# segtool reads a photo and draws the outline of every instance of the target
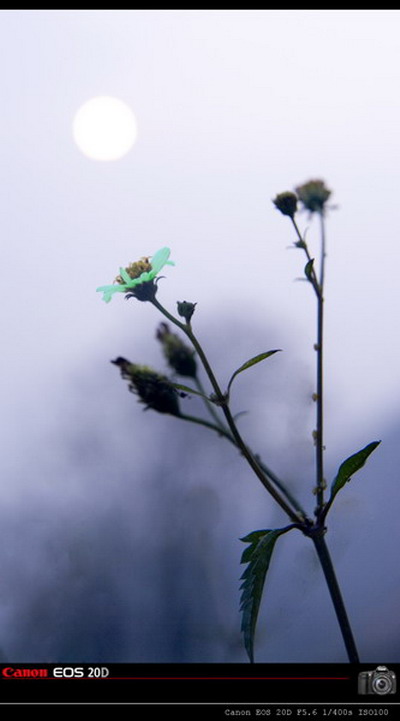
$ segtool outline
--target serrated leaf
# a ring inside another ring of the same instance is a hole
[[[354,474],[363,467],[370,454],[375,450],[380,443],[380,441],[371,442],[371,443],[355,454],[346,459],[341,465],[335,478],[332,483],[330,502],[332,501],[338,492],[351,478]]]
[[[172,383],[175,389],[180,390],[186,393],[191,394],[197,395],[207,400],[210,400],[208,396],[205,394],[199,391],[182,384]]]
[[[314,259],[310,259],[307,263],[304,269],[304,274],[305,272],[306,277],[310,282],[312,281],[312,277],[313,269]]]
[[[252,663],[254,659],[254,639],[259,609],[262,597],[265,580],[276,541],[278,537],[290,529],[261,530],[252,532],[240,540],[251,545],[242,553],[241,563],[249,563],[241,577],[242,583],[240,587],[242,592],[240,600],[240,610],[242,614],[241,629],[244,635],[245,648]]]
[[[258,363],[271,356],[277,352],[279,352],[279,349],[273,350],[259,354],[246,362],[235,371],[231,377],[228,386],[228,394],[232,383],[235,377],[240,373]]]

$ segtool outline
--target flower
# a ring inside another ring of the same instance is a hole
[[[322,213],[326,202],[331,195],[331,191],[327,188],[322,180],[311,180],[298,187],[297,186],[296,191],[299,199],[307,210],[311,213],[316,212]]]
[[[131,363],[124,358],[120,357],[111,362],[120,368],[122,378],[128,380],[128,386],[130,391],[137,394],[140,400],[146,407],[162,413],[180,416],[178,393],[168,378],[156,372],[148,366],[140,365]]]
[[[114,293],[118,292],[129,293],[140,300],[150,300],[156,294],[156,287],[154,280],[161,270],[166,265],[174,265],[174,262],[168,260],[170,253],[170,248],[164,247],[151,256],[151,262],[149,257],[144,257],[140,260],[131,264],[125,268],[120,268],[120,273],[116,278],[113,285],[103,286],[96,289],[96,292],[102,292],[104,301],[109,303]]]
[[[273,202],[276,207],[281,213],[290,217],[293,219],[295,214],[297,210],[297,198],[295,194],[291,192],[287,191],[277,195]]]

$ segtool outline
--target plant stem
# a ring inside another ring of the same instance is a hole
[[[226,430],[222,421],[218,415],[215,409],[215,405],[210,401],[205,398],[203,398],[205,406],[206,406],[207,410],[215,422],[218,427]],[[194,378],[194,380],[198,390],[205,396],[207,395],[205,390],[200,380],[197,375]]]
[[[316,463],[317,503],[317,515],[322,512],[324,503],[324,489],[325,485],[324,474],[324,421],[323,406],[324,402],[323,379],[323,345],[324,339],[323,335],[324,331],[324,289],[325,267],[325,233],[324,214],[322,209],[320,213],[321,231],[321,253],[320,264],[319,291],[317,298],[317,392],[317,410]]]
[[[321,247],[320,270],[320,285],[322,291],[324,286],[325,272],[326,243],[325,222],[324,210],[322,210],[319,215],[320,215],[321,239]]]
[[[332,600],[350,663],[358,663],[359,659],[357,650],[340,589],[329,552],[323,535],[325,531],[321,523],[323,516],[323,424],[323,353],[323,287],[318,281],[313,268],[311,279],[318,300],[317,345],[318,360],[317,365],[317,476],[318,510],[316,522],[311,522],[299,504],[292,498],[272,471],[255,456],[245,444],[236,426],[225,397],[220,388],[206,356],[189,323],[184,324],[170,313],[154,298],[151,301],[158,310],[175,325],[181,329],[191,341],[201,360],[215,393],[216,401],[220,404],[229,428],[226,428],[214,410],[206,403],[216,424],[194,416],[180,414],[182,419],[202,425],[221,434],[239,449],[263,485],[289,517],[297,528],[312,539],[317,553]],[[323,281],[324,275],[325,237],[322,216],[322,244],[321,277]],[[310,256],[306,245],[302,239],[294,220],[292,220],[309,260]],[[203,392],[202,386],[198,383],[199,390]],[[277,485],[277,491],[273,484]]]
[[[330,555],[324,538],[321,532],[311,536],[315,546],[323,571],[333,603],[350,663],[359,663],[359,658],[352,631],[348,618],[341,592],[338,584]]]
[[[321,210],[320,214],[321,228],[321,246],[320,273],[319,282],[315,271],[312,267],[311,280],[317,299],[317,341],[315,347],[317,354],[316,383],[316,426],[315,437],[316,459],[316,487],[317,507],[315,512],[317,516],[322,512],[324,501],[324,489],[325,485],[324,476],[324,462],[323,405],[324,401],[323,394],[323,347],[324,315],[324,287],[325,265],[325,228],[323,211]],[[308,261],[312,260],[307,245],[301,233],[293,216],[291,219],[299,241],[299,246],[304,249]]]
[[[255,456],[261,468],[268,477],[271,482],[275,485],[298,512],[306,519],[307,517],[306,512],[298,502],[284,486],[271,469],[267,467],[259,457]],[[218,434],[223,436],[231,442],[234,446],[240,450],[234,438],[227,428],[218,419],[218,423],[214,424],[196,416],[181,413],[179,417],[184,420],[202,425],[217,432]]]
[[[198,424],[215,431],[219,434],[223,436],[231,442],[236,448],[236,443],[232,435],[222,427],[199,417],[181,413],[177,417],[190,422]]]
[[[350,662],[358,663],[359,659],[357,650],[342,596],[328,549],[323,534],[325,530],[322,525],[329,507],[324,507],[324,461],[323,457],[324,449],[323,422],[323,359],[324,305],[324,291],[326,244],[324,214],[323,210],[320,211],[321,249],[319,283],[313,267],[311,276],[311,280],[317,299],[317,342],[315,347],[317,352],[316,387],[316,401],[317,405],[316,418],[316,435],[315,439],[316,451],[316,484],[317,506],[315,513],[317,518],[313,533],[309,534],[313,541],[321,564],[337,617]],[[305,250],[308,261],[312,260],[307,245],[302,237],[294,218],[291,218],[299,241],[299,246]]]
[[[317,407],[316,412],[316,473],[317,495],[317,508],[319,512],[322,510],[324,501],[324,460],[323,456],[324,452],[323,421],[323,333],[324,300],[321,287],[321,292],[317,299],[317,342],[316,346],[317,356],[317,377],[316,400]]]
[[[216,400],[220,405],[235,443],[254,472],[266,489],[278,504],[295,523],[303,520],[303,512],[300,517],[292,508],[278,490],[274,486],[269,479],[252,453],[243,440],[237,428],[229,408],[225,397],[221,390],[219,385],[206,356],[189,323],[185,324],[181,322],[166,310],[154,297],[151,301],[156,308],[166,317],[183,331],[190,340],[196,351],[204,367],[215,393]]]
[[[276,475],[262,460],[259,455],[253,453],[261,468],[271,481],[281,492],[299,513],[306,518],[306,512],[299,503],[285,487]],[[234,438],[229,433],[227,429],[216,412],[214,404],[204,398],[204,402],[208,411],[216,424],[215,430],[219,431],[236,445]],[[205,390],[200,380],[196,375],[194,379],[198,390],[204,395],[206,395]],[[187,420],[193,420],[198,423],[200,419],[191,418],[187,417]]]
[[[308,247],[304,239],[301,234],[297,224],[293,216],[291,219],[297,236],[299,240],[299,247],[303,248],[305,252],[308,261],[312,260],[311,256],[309,252]],[[314,267],[313,266],[311,273],[311,282],[313,286],[315,292],[317,296],[321,295],[322,291],[316,275]]]

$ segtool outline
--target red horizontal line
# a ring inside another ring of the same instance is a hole
[[[350,677],[141,677],[97,677],[93,676],[89,677],[61,676],[63,677],[49,676],[4,676],[3,679],[26,680],[61,680],[65,681],[76,680],[135,680],[133,681],[150,680],[154,681],[161,680],[166,680],[170,681],[181,680],[202,680],[206,681],[221,680],[286,680],[315,680],[319,681],[328,680],[350,680]]]
[[[351,677],[246,677],[174,677],[106,677],[111,680],[349,680]]]
[[[128,678],[135,681],[140,681],[144,680],[155,681],[159,680],[166,681],[253,681],[348,681],[351,676],[109,676],[109,678]]]

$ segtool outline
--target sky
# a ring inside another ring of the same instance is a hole
[[[399,10],[4,10],[0,12],[1,94],[2,332],[2,518],[11,542],[0,558],[6,580],[0,599],[0,613],[6,624],[0,647],[4,659],[148,661],[246,661],[238,629],[239,536],[282,519],[235,455],[217,439],[140,409],[109,361],[119,355],[166,370],[154,333],[161,318],[149,304],[115,298],[106,305],[95,288],[112,282],[120,268],[167,245],[176,266],[166,268],[159,292],[160,301],[173,312],[177,299],[197,302],[194,326],[223,384],[240,364],[259,352],[279,347],[283,351],[236,380],[235,411],[246,410],[241,426],[250,443],[290,480],[304,502],[314,503],[311,495],[315,320],[315,305],[310,285],[297,281],[305,266],[290,224],[273,206],[273,197],[312,178],[322,178],[333,193],[327,219],[326,322],[326,466],[331,478],[342,460],[371,441],[383,439],[364,475],[364,496],[352,481],[332,518],[332,540],[366,661],[399,661],[397,606],[400,581],[391,550],[381,561],[387,523],[391,524],[390,548],[400,536],[396,518],[400,376],[400,343],[397,334],[400,118]],[[261,661],[345,661],[340,638],[311,554],[302,538],[294,542],[298,558],[304,562],[303,577],[296,562],[289,594],[287,574],[271,568],[270,637],[267,611],[260,642]],[[74,116],[84,102],[99,95],[111,95],[127,103],[137,117],[137,140],[131,151],[118,161],[92,161],[78,149],[72,131]],[[298,221],[317,257],[318,225],[303,212]],[[293,566],[286,537],[279,560],[282,569]],[[321,646],[320,626],[331,622],[330,647]],[[362,607],[372,572],[377,580],[368,608]],[[132,572],[138,547],[147,549]]]

